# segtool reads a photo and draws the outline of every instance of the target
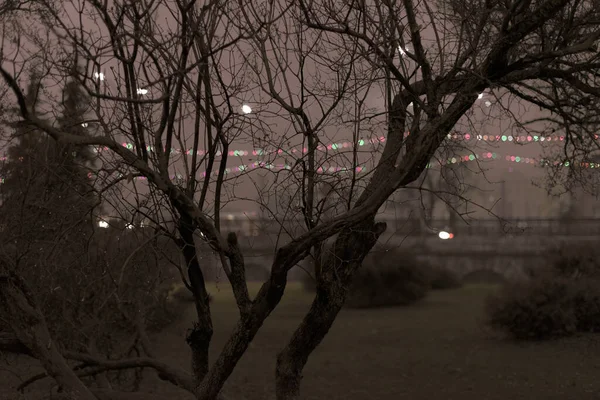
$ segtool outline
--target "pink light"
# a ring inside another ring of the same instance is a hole
[[[531,136],[527,136],[527,141],[531,142],[533,139]]]
[[[514,162],[515,160],[515,156],[511,156],[510,159],[510,160]]]
[[[123,148],[124,147],[127,147],[127,143],[123,142],[125,143],[122,143]]]
[[[280,148],[277,152],[279,153],[277,154],[280,154],[284,151],[281,149]]]
[[[378,139],[382,142],[386,142],[384,141],[386,140],[384,136],[382,136]]]
[[[332,149],[332,145],[331,144],[327,146],[327,149],[330,150]]]
[[[564,136],[560,136],[560,140],[563,141],[564,140]]]
[[[471,136],[470,134],[466,134],[465,137],[466,140],[470,140]]]
[[[305,147],[303,149],[303,153],[306,153],[308,149]]]
[[[361,172],[362,171],[362,167],[358,166],[360,167],[356,167],[356,172]]]

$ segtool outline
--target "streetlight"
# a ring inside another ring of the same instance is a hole
[[[455,236],[453,235],[455,234],[444,231],[440,231],[438,234],[439,238],[443,240],[446,240],[451,239]]]

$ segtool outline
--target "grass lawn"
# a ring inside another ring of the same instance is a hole
[[[600,336],[587,335],[564,340],[541,343],[516,343],[501,339],[482,329],[480,323],[484,298],[492,289],[488,286],[471,286],[456,290],[435,292],[416,306],[371,310],[344,310],[323,342],[312,355],[305,369],[302,393],[304,399],[344,399],[477,400],[600,399]],[[310,305],[311,295],[303,292],[300,287],[291,284],[283,301],[263,327],[227,384],[228,393],[244,393],[246,400],[264,400],[273,399],[275,358]],[[194,308],[190,305],[181,321],[155,337],[161,357],[184,367],[188,364],[189,354],[184,339],[186,328],[193,319]],[[237,317],[237,312],[230,290],[222,284],[219,290],[211,286],[215,330],[213,352],[215,357],[224,344]],[[185,399],[190,398],[171,392],[170,399]],[[160,384],[155,389],[161,393],[167,387]]]

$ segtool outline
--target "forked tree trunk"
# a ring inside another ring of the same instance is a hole
[[[190,219],[186,216],[182,216],[179,227],[179,232],[181,236],[180,247],[187,265],[188,274],[194,297],[198,320],[194,325],[187,337],[187,342],[191,349],[192,353],[192,370],[198,386],[208,372],[209,364],[209,348],[213,333],[212,319],[210,309],[209,298],[206,288],[204,277],[200,266],[196,247],[193,234],[194,230],[190,223]]]
[[[323,268],[320,278],[317,282],[317,290],[315,298],[309,311],[287,345],[278,355],[276,370],[276,400],[294,400],[299,398],[302,371],[311,353],[321,342],[330,329],[345,301],[353,275],[386,228],[385,222],[375,224],[372,217],[361,225],[349,228],[340,234],[328,258],[323,264]]]

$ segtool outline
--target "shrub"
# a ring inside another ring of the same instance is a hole
[[[564,277],[576,279],[582,277],[600,277],[600,251],[589,245],[578,245],[574,246],[564,246],[559,249],[554,259],[551,263],[555,273]]]
[[[581,281],[574,284],[573,305],[577,322],[577,330],[580,332],[600,332],[600,281],[596,279],[591,280]]]
[[[430,277],[430,283],[431,289],[436,290],[441,290],[458,288],[462,286],[462,282],[459,277],[456,273],[448,269],[439,267],[431,267],[429,273]]]
[[[486,308],[487,324],[494,329],[508,333],[518,339],[524,339],[539,340],[567,336],[577,332],[577,319],[573,299],[573,287],[567,279],[555,278],[506,286],[500,293],[487,299]]]
[[[469,273],[463,277],[463,282],[470,284],[502,284],[506,283],[506,278],[501,274],[497,272],[490,270],[483,269],[479,270],[476,270]]]
[[[149,330],[155,332],[160,331],[177,321],[183,312],[183,307],[179,304],[170,300],[169,295],[169,290],[166,288],[159,289],[157,295],[152,298],[147,300],[151,302],[152,306],[146,315],[146,323]]]
[[[411,254],[387,247],[381,247],[372,250],[356,273],[349,289],[346,306],[353,308],[370,308],[386,306],[411,304],[425,297],[430,287],[429,265],[421,263]]]

